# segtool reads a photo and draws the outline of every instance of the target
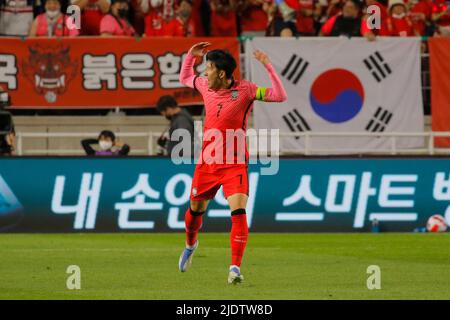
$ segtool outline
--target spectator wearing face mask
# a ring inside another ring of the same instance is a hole
[[[110,5],[110,0],[71,0],[71,4],[79,6],[81,10],[81,35],[100,35],[100,25],[101,21],[105,14],[109,13]]]
[[[116,141],[115,135],[112,131],[104,130],[99,135],[98,139],[85,139],[81,141],[82,146],[88,156],[126,156],[130,151],[129,145]],[[98,145],[98,150],[95,150],[91,145]]]
[[[368,27],[366,21],[362,19],[362,9],[363,3],[358,0],[347,0],[344,5],[341,13],[329,19],[323,26],[319,34],[321,36],[335,36],[357,37],[364,36],[370,41],[375,40],[375,35]]]
[[[176,141],[171,141],[169,137],[172,137],[174,131],[178,129],[185,129],[189,134],[191,150],[191,155],[193,157],[195,136],[194,135],[194,123],[191,115],[186,110],[179,107],[177,102],[173,96],[167,95],[163,96],[158,100],[156,108],[166,119],[170,121],[170,124],[168,132],[168,138],[164,133],[158,140],[158,145],[166,149],[167,155],[171,156],[173,148],[180,142]]]
[[[30,37],[53,37],[76,36],[80,33],[76,28],[70,30],[67,25],[67,18],[61,11],[61,4],[60,0],[45,0],[45,13],[38,15],[32,24],[29,34]]]
[[[392,36],[408,37],[411,36],[419,36],[419,32],[413,28],[414,26],[410,18],[407,14],[407,8],[403,0],[391,0],[389,4],[389,16],[387,20],[387,24],[389,35]]]
[[[105,15],[102,19],[100,25],[100,30],[101,36],[105,37],[112,36],[134,36],[136,33],[129,19],[129,4],[127,0],[111,0],[111,5],[109,14]]]

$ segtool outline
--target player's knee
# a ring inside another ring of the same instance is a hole
[[[205,201],[191,201],[190,206],[190,211],[193,212],[205,212],[207,208],[207,202]]]

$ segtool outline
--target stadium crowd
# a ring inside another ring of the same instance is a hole
[[[157,36],[178,37],[191,37],[210,36],[225,37],[248,36],[281,36],[285,37],[300,36],[364,36],[372,41],[376,35],[387,36],[450,36],[450,2],[443,0],[214,0],[0,0],[0,36],[28,36],[32,37],[49,36],[134,36],[153,37]],[[68,28],[64,13],[69,5],[77,5],[81,10],[81,30]],[[378,29],[370,29],[365,22],[368,16],[367,8],[374,5],[379,8],[381,23]]]

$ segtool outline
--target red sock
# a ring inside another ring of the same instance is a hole
[[[245,212],[245,209],[239,209],[232,212],[232,217],[231,215],[232,223],[232,227],[230,236],[231,248],[231,254],[232,258],[231,261],[231,265],[235,265],[240,266],[247,242],[248,236],[248,229],[247,220]]]
[[[192,213],[190,208],[188,208],[185,215],[186,238],[186,241],[187,245],[192,246],[194,245],[197,239],[198,232],[201,227],[202,223],[202,216],[204,212],[196,212]]]

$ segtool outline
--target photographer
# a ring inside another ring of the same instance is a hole
[[[192,117],[189,112],[184,109],[180,108],[176,100],[173,96],[167,95],[161,97],[157,103],[157,109],[166,119],[170,121],[169,129],[158,139],[158,145],[166,150],[167,155],[171,156],[173,148],[179,143],[175,141],[171,141],[170,137],[171,138],[174,131],[178,129],[184,129],[188,131],[190,140],[189,142],[191,147],[191,156],[195,155],[194,154],[194,123]]]
[[[11,155],[15,149],[15,131],[11,113],[10,113],[3,108],[10,106],[10,101],[8,93],[4,92],[0,86],[0,156],[5,155]]]

